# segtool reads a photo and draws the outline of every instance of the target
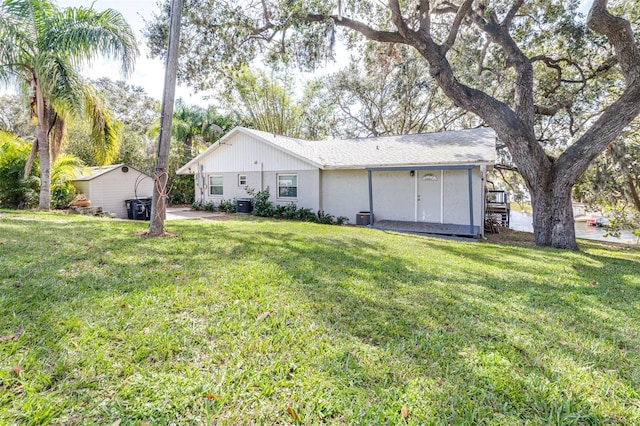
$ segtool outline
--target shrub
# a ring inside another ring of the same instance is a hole
[[[171,184],[171,189],[169,193],[169,203],[173,205],[178,204],[189,204],[193,202],[195,197],[193,176],[188,175],[177,175],[173,177]]]
[[[273,217],[276,212],[276,209],[273,204],[269,199],[270,194],[267,186],[267,189],[260,191],[256,191],[253,189],[247,189],[247,193],[253,197],[252,203],[253,205],[253,215],[261,217]]]
[[[274,212],[273,217],[280,219],[292,220],[296,218],[297,206],[292,202],[285,205],[280,205],[276,207]]]
[[[304,221],[325,224],[333,224],[342,225],[348,223],[348,218],[341,216],[335,219],[333,215],[327,214],[323,211],[319,211],[317,215],[310,209],[301,207],[299,209],[296,204],[292,202],[284,205],[275,206],[269,199],[269,188],[261,191],[256,191],[252,189],[247,189],[247,193],[253,197],[252,201],[253,205],[253,215],[263,217],[273,217],[279,219]],[[235,212],[235,202],[233,207]]]
[[[32,173],[27,179],[23,179],[24,168],[31,149],[30,144],[21,140],[14,136],[8,133],[0,132],[0,205],[4,207],[17,208],[27,208],[37,204],[38,199],[39,179],[36,175],[37,163],[32,167]]]
[[[217,207],[218,211],[228,213],[236,213],[237,207],[236,199],[234,198],[235,199],[226,200],[222,200]]]
[[[335,224],[341,226],[349,223],[349,218],[344,216],[338,216],[336,219]]]
[[[330,214],[326,214],[323,210],[319,210],[317,214],[317,222],[323,224],[333,224],[334,222],[334,216]]]

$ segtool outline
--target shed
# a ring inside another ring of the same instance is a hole
[[[245,128],[237,127],[177,171],[178,174],[193,174],[195,178],[195,200],[218,203],[224,199],[247,197],[247,188],[258,190],[269,188],[272,202],[277,205],[290,203],[337,216],[345,216],[353,223],[361,223],[360,214],[368,213],[368,225],[376,227],[398,227],[411,230],[428,229],[427,233],[476,236],[483,234],[486,171],[494,166],[496,136],[492,129],[482,128],[444,132],[338,140],[308,141]]]
[[[89,167],[88,173],[77,177],[72,181],[78,192],[83,194],[90,200],[93,207],[102,207],[103,211],[111,213],[120,218],[126,219],[128,215],[125,200],[151,197],[153,192],[153,181],[152,177],[130,166],[122,164],[100,167]]]

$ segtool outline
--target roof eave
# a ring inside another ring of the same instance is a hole
[[[458,166],[493,166],[496,161],[486,160],[481,161],[465,162],[429,163],[413,163],[409,164],[405,163],[397,164],[368,164],[346,165],[333,166],[331,165],[323,165],[320,167],[324,170],[348,170],[359,169],[364,170],[368,169],[397,168],[411,169],[412,168],[418,169],[422,167],[429,168],[436,168],[440,167],[442,168]]]

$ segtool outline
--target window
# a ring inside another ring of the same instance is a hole
[[[247,175],[243,175],[242,174],[238,175],[238,186],[241,187],[246,187],[247,185]]]
[[[209,191],[210,195],[215,196],[222,196],[223,194],[223,176],[209,176]]]
[[[278,197],[283,198],[297,198],[297,175],[278,175]]]

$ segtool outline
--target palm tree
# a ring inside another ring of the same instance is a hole
[[[92,135],[95,142],[100,146],[101,162],[107,163],[117,155],[118,139],[114,121],[97,92],[79,74],[78,69],[99,55],[121,61],[123,75],[128,75],[138,54],[137,44],[132,30],[119,12],[109,9],[101,12],[95,11],[92,7],[60,8],[52,0],[4,0],[0,5],[0,82],[17,85],[25,95],[30,98],[31,112],[35,120],[35,136],[30,157],[25,168],[25,176],[29,176],[36,155],[40,156],[40,191],[39,208],[46,210],[50,208],[51,196],[51,164],[59,153],[66,134],[66,123],[73,118],[87,118],[92,124]]]
[[[178,99],[174,110],[172,128],[172,132],[175,139],[182,142],[183,146],[183,156],[182,161],[185,163],[192,159],[197,152],[198,148],[197,145],[201,144],[207,147],[224,131],[221,125],[226,128],[229,124],[229,117],[218,115],[213,107],[205,109],[201,107],[187,105],[182,99]]]

